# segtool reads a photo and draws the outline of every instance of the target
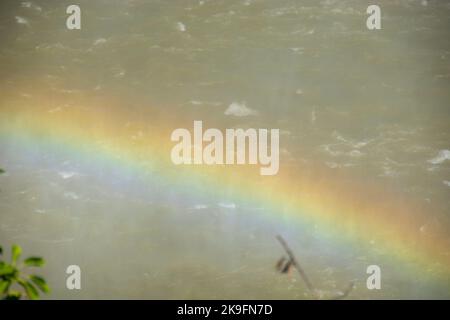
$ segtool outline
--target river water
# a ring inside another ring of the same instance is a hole
[[[450,236],[450,0],[380,0],[382,30],[367,30],[367,8],[373,1],[347,0],[289,0],[77,1],[81,9],[81,30],[66,29],[66,9],[72,1],[1,1],[0,8],[0,166],[7,172],[0,176],[0,243],[4,248],[16,243],[24,247],[24,254],[44,255],[48,263],[42,271],[53,289],[50,298],[234,298],[301,299],[311,297],[301,278],[276,272],[274,263],[285,253],[274,235],[283,234],[322,296],[332,296],[354,280],[355,287],[348,297],[353,299],[404,298],[450,298],[449,240]],[[203,120],[204,127],[229,128],[280,128],[280,180],[259,177],[257,171],[219,168],[180,173],[169,160],[170,131],[182,126],[192,130],[193,120]],[[365,232],[364,218],[372,208],[383,211],[374,231],[391,227],[394,234],[381,246]],[[78,264],[82,271],[82,290],[66,289],[66,266]],[[298,194],[286,195],[299,178],[312,184],[314,200],[297,200]],[[366,266],[378,264],[382,271],[382,289],[367,290]],[[408,238],[420,243],[435,238],[442,249],[419,249],[423,264],[407,258],[415,254],[415,247],[408,247]],[[346,219],[335,214],[343,208],[353,208],[346,228],[329,235],[323,225]],[[147,144],[158,151],[159,165],[146,170]],[[249,202],[243,180],[261,191]],[[292,204],[304,213],[288,213],[283,203]],[[309,207],[320,208],[326,202],[321,219]],[[403,225],[407,224],[407,238],[403,237]],[[214,180],[202,183],[204,174]],[[397,245],[407,253],[399,253]]]

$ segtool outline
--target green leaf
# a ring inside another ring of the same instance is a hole
[[[11,284],[11,282],[6,280],[0,280],[0,294],[2,294],[6,293],[8,289]]]
[[[45,260],[43,258],[39,257],[28,257],[24,262],[25,265],[28,266],[40,267],[44,265],[45,264]]]
[[[45,280],[45,279],[39,276],[35,275],[31,275],[30,278],[33,283],[43,292],[45,293],[49,293],[50,291],[50,289]]]
[[[5,170],[4,170],[0,168],[0,174],[5,173]]]
[[[18,260],[22,252],[22,251],[21,247],[17,245],[13,245],[12,248],[12,255],[11,262],[12,264],[16,264],[17,260]]]
[[[27,295],[30,300],[35,300],[39,299],[39,293],[32,283],[22,279],[19,279],[18,282],[24,289]]]
[[[18,271],[16,268],[10,265],[4,263],[0,265],[0,277],[3,277],[12,278],[16,276]]]

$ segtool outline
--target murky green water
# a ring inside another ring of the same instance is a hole
[[[439,232],[449,235],[450,217],[450,1],[377,1],[382,11],[382,31],[366,30],[366,8],[372,1],[295,1],[251,0],[207,1],[96,1],[79,1],[82,11],[82,30],[69,32],[65,26],[67,1],[2,1],[0,5],[0,112],[14,105],[44,106],[52,114],[83,105],[111,104],[111,116],[119,111],[126,115],[123,123],[139,118],[154,124],[161,117],[201,119],[213,126],[230,127],[280,128],[282,135],[280,167],[300,165],[313,168],[320,164],[342,178],[379,186],[413,200],[429,210],[429,218],[418,233]],[[0,164],[8,173],[0,177],[0,243],[5,247],[17,242],[23,246],[26,254],[41,254],[49,261],[44,272],[54,290],[49,298],[308,298],[302,279],[276,274],[273,264],[284,253],[273,236],[281,232],[289,241],[314,283],[325,291],[338,291],[353,279],[357,285],[349,298],[449,298],[450,279],[412,276],[401,267],[394,268],[395,259],[376,252],[366,252],[357,244],[336,247],[332,241],[285,218],[258,217],[258,209],[226,197],[226,190],[213,199],[200,195],[187,197],[171,191],[164,183],[149,183],[131,170],[92,164],[89,157],[72,150],[21,143],[7,134],[0,136]],[[386,265],[382,290],[369,291],[365,286],[367,264]],[[65,286],[65,268],[72,263],[82,267],[82,291],[68,291]],[[232,102],[248,107],[252,114],[235,118],[224,113]],[[364,190],[355,190],[355,198],[364,197]]]

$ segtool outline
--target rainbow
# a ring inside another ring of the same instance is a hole
[[[217,196],[224,192],[236,202],[252,203],[267,210],[263,213],[275,219],[282,217],[317,230],[326,237],[330,237],[340,243],[360,243],[370,249],[374,242],[378,249],[406,265],[413,265],[417,273],[427,273],[431,276],[449,281],[450,267],[450,238],[446,231],[427,236],[420,232],[420,227],[426,223],[428,216],[423,205],[398,192],[386,190],[383,186],[368,183],[353,177],[343,177],[334,171],[318,164],[307,169],[296,163],[285,165],[280,160],[280,173],[275,176],[260,176],[257,167],[245,165],[237,166],[174,166],[170,160],[170,150],[173,144],[170,140],[170,133],[174,128],[189,127],[193,120],[177,115],[162,115],[159,109],[148,107],[136,116],[131,115],[111,101],[104,101],[90,105],[83,103],[65,108],[51,109],[57,103],[43,99],[28,102],[21,99],[10,99],[1,103],[0,139],[27,146],[37,145],[54,150],[65,150],[74,154],[82,154],[96,166],[111,166],[134,172],[150,180],[169,181],[171,186],[176,186],[178,192],[188,197],[198,194],[205,196]]]

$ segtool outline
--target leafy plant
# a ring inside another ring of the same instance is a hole
[[[19,263],[19,259],[22,252],[21,246],[13,245],[11,252],[11,260],[10,264],[0,259],[0,297],[7,300],[17,300],[21,299],[24,292],[28,298],[32,300],[39,299],[39,290],[44,293],[49,293],[50,289],[43,277],[34,274],[28,275],[23,272],[24,267],[41,267],[45,264],[45,260],[43,258],[34,256],[26,258],[23,262]],[[13,287],[16,284],[22,288],[23,292],[19,290],[14,290]],[[0,255],[3,255],[3,249],[0,245]]]
[[[44,293],[49,293],[50,289],[43,277],[34,274],[28,275],[23,272],[24,267],[43,267],[46,261],[40,257],[33,256],[26,258],[23,262],[19,263],[19,259],[21,255],[22,251],[21,247],[17,245],[13,245],[11,251],[11,262],[9,263],[0,259],[0,297],[1,299],[10,300],[17,300],[21,299],[24,293],[25,293],[28,298],[32,300],[39,299],[39,290]],[[13,287],[17,287],[22,288],[24,292],[13,289]],[[3,254],[3,249],[0,245],[0,258]],[[6,172],[0,168],[0,174]]]

